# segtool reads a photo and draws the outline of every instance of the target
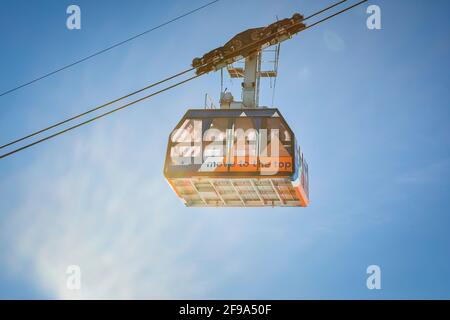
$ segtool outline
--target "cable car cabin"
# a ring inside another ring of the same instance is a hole
[[[278,110],[274,108],[256,108],[252,109],[189,109],[169,137],[164,170],[165,177],[176,193],[188,207],[223,207],[296,206],[307,207],[309,202],[308,177],[308,166],[296,143],[295,136]]]

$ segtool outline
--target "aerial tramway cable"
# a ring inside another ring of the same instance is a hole
[[[145,35],[156,30],[192,14],[212,5],[216,3],[221,0],[214,0],[199,7],[189,11],[170,20],[151,28],[131,37],[114,44],[110,46],[78,60],[36,78],[10,89],[0,93],[0,97],[4,96],[25,87],[44,79],[62,71],[72,67],[113,49]]]
[[[143,88],[101,105],[95,107],[91,109],[77,115],[71,117],[62,121],[56,123],[40,130],[34,132],[22,137],[0,146],[0,149],[2,149],[27,139],[59,126],[62,125],[103,108],[144,91],[158,85],[173,79],[195,69],[196,68],[190,68],[171,76],[166,78],[162,80],[149,85]],[[328,10],[348,0],[342,0],[305,18],[304,21]],[[243,50],[244,49],[248,46],[244,46]]]
[[[21,147],[13,150],[10,152],[0,155],[0,159],[4,158],[18,152],[40,143],[55,137],[72,130],[94,121],[121,110],[131,106],[137,103],[145,100],[151,97],[159,94],[166,91],[199,77],[201,75],[196,75],[191,77],[174,84],[155,92],[133,101],[121,106],[99,115],[77,124],[43,138]]]
[[[181,81],[162,89],[138,99],[87,120],[67,128],[45,137],[1,155],[0,154],[0,159],[4,158],[23,150],[40,143],[87,124],[111,114],[115,112],[133,105],[154,96],[197,78],[204,74],[204,72]],[[190,68],[174,75],[126,95],[77,115],[40,130],[1,146],[0,149],[7,147],[34,136],[76,119],[105,107],[160,84],[173,79],[195,69],[196,68]],[[322,19],[317,21],[301,30],[304,31],[347,11],[369,0],[363,0],[356,3]],[[309,16],[301,21],[304,21],[349,0],[344,0],[336,3]]]
[[[106,103],[95,107],[91,109],[84,112],[61,121],[42,129],[34,132],[3,145],[0,146],[0,149],[7,147],[27,139],[54,128],[62,125],[68,122],[72,121],[88,114],[106,107],[120,101],[142,92],[146,90],[178,77],[190,71],[194,70],[194,68],[190,68],[171,76],[157,82],[151,84],[145,87],[128,94]]]

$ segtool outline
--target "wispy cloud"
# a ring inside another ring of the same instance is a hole
[[[396,178],[397,183],[414,184],[422,184],[435,182],[440,180],[447,179],[450,175],[450,159],[445,159],[440,161],[436,161],[432,163],[408,172],[406,172],[400,175]]]
[[[340,36],[335,32],[330,30],[326,30],[323,34],[323,39],[326,46],[329,50],[339,52],[337,51],[342,51],[344,50],[346,46],[344,41],[341,36]]]
[[[89,134],[90,139],[69,141],[51,148],[56,151],[40,152],[40,158],[24,172],[18,187],[20,204],[13,212],[8,212],[9,220],[2,220],[0,238],[9,250],[0,253],[8,268],[27,278],[48,297],[64,299],[133,298],[245,298],[251,290],[230,292],[226,288],[240,279],[258,283],[261,277],[265,279],[290,266],[293,253],[314,248],[314,243],[330,230],[328,220],[304,219],[303,211],[285,209],[282,214],[271,209],[248,209],[222,210],[185,209],[163,178],[161,156],[155,154],[155,148],[143,151],[127,144],[136,137],[120,125],[112,126],[110,121],[107,129],[100,127]],[[66,288],[66,267],[77,264],[81,269],[82,291],[71,291]],[[258,294],[267,298],[272,297],[268,291]],[[295,228],[292,221],[302,221]]]
[[[203,282],[207,279],[203,273],[203,267],[196,264],[192,257],[202,246],[202,226],[200,220],[188,221],[188,217],[176,210],[169,189],[160,176],[145,174],[150,167],[142,162],[133,165],[133,157],[126,150],[127,133],[117,128],[114,135],[108,137],[98,132],[87,142],[79,142],[70,154],[53,153],[48,158],[39,160],[27,170],[24,180],[23,202],[2,227],[2,240],[15,245],[6,258],[13,270],[29,274],[32,281],[52,298],[167,298],[194,297],[207,294],[214,285]],[[66,288],[66,267],[73,264],[82,267],[82,291],[71,291]],[[235,241],[224,239],[223,247]]]

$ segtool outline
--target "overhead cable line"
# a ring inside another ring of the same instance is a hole
[[[303,21],[307,20],[314,17],[335,7],[349,0],[342,0],[340,1],[335,3],[325,8],[310,15],[304,18]]]
[[[79,118],[93,112],[106,107],[120,101],[130,97],[146,90],[178,77],[190,71],[194,70],[194,67],[189,69],[185,70],[174,75],[166,78],[157,82],[151,84],[145,87],[128,94],[106,103],[95,107],[91,109],[84,112],[61,121],[42,129],[29,134],[25,136],[12,141],[6,144],[0,146],[0,149],[7,147],[22,141],[59,126]]]
[[[161,93],[169,90],[194,79],[200,77],[200,75],[196,75],[191,77],[174,84],[155,92],[121,106],[104,113],[72,126],[43,138],[21,147],[4,154],[0,155],[0,159],[4,158],[18,152],[40,143],[55,137],[72,130],[99,119],[116,112],[120,110],[124,109],[144,100]]]
[[[332,18],[347,11],[368,1],[369,0],[363,0],[354,4],[339,11],[324,18],[315,22],[310,25],[307,25],[301,30],[298,33],[302,32],[323,22]],[[291,28],[298,25],[303,24],[303,22],[318,15],[319,14],[329,10],[343,3],[349,1],[347,0],[342,0],[325,8],[310,15],[303,19],[299,22],[292,25],[289,27]],[[251,43],[240,48],[241,51],[243,51],[248,48],[249,48],[253,45]],[[260,41],[267,40],[271,38],[270,35],[259,40]],[[283,34],[283,30],[280,31],[275,33]],[[225,60],[230,57],[225,56]]]
[[[106,103],[95,107],[91,109],[62,121],[58,122],[54,124],[44,128],[12,141],[3,145],[0,145],[0,149],[5,148],[22,141],[57,127],[84,116],[88,114],[99,110],[134,95],[153,87],[175,78],[195,69],[196,68],[191,68],[184,71],[178,73],[165,79],[149,85],[143,88]],[[309,16],[302,20],[303,21],[307,20],[319,14],[329,10],[349,0],[342,0],[323,9]],[[243,49],[247,48],[245,45]]]
[[[174,22],[192,14],[212,5],[216,3],[221,0],[215,0],[208,3],[197,8],[187,12],[172,19],[145,31],[119,42],[112,45],[83,58],[57,69],[22,84],[1,93],[0,92],[0,97],[4,96],[25,87],[44,79],[62,71],[86,61],[97,56],[113,49],[127,43],[140,37]]]
[[[368,1],[369,0],[363,0],[354,4],[339,11],[326,17],[322,19],[317,21],[310,25],[307,25],[304,30],[311,28],[334,17],[347,11]]]
[[[40,143],[87,124],[120,110],[128,107],[151,97],[171,89],[194,79],[199,77],[204,74],[201,73],[160,90],[136,100],[99,115],[83,122],[60,131],[26,145],[13,150],[4,154],[0,155],[0,159],[4,158],[23,150]],[[345,8],[310,25],[305,27],[302,31],[313,27],[332,18],[368,1],[369,0],[362,0],[355,4]],[[133,93],[115,100],[119,101],[134,94],[154,86],[158,84],[174,78],[193,70],[195,68],[191,68],[167,78],[157,83],[148,86]],[[72,117],[74,119],[78,118],[85,114],[95,111],[103,106],[100,106],[87,111],[82,114]],[[343,2],[348,1],[345,0],[320,11],[321,12],[330,9]],[[38,132],[43,132],[60,124],[56,124]],[[2,148],[14,144],[14,141],[1,147]],[[72,120],[68,119],[60,122],[61,124]],[[17,141],[21,141],[28,138],[24,137],[16,140]],[[309,18],[317,15],[319,13],[316,13],[309,16]],[[104,106],[112,104],[112,102],[102,105]],[[39,133],[37,132],[30,135],[30,137]]]

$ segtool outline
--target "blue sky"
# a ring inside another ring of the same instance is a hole
[[[170,298],[365,299],[450,298],[449,212],[450,162],[449,88],[450,23],[446,15],[450,8],[449,1],[369,1],[382,7],[382,30],[373,31],[366,29],[366,4],[283,43],[275,102],[296,134],[309,163],[311,203],[309,208],[221,209],[186,209],[165,182],[162,172],[167,136],[188,107],[202,107],[205,92],[217,99],[220,86],[218,73],[210,74],[110,117],[0,161],[0,298]],[[243,29],[264,25],[298,11],[306,15],[328,5],[331,1],[297,1],[223,0],[212,7],[59,74],[0,99],[0,142],[5,142],[185,69],[193,58],[221,45]],[[0,0],[1,91],[90,54],[205,3],[201,1],[18,1]],[[82,290],[77,292],[66,290],[66,266],[77,263],[82,269]],[[65,26],[67,6],[74,3],[82,8],[82,30],[68,31]],[[382,267],[382,290],[366,289],[366,267],[373,264]]]

